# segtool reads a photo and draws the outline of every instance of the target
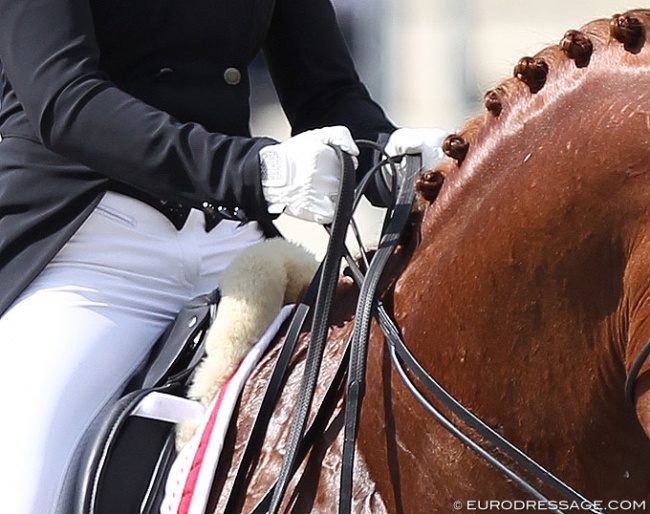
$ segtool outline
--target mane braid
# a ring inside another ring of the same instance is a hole
[[[442,149],[449,156],[434,171],[444,177],[455,173],[472,153],[472,148],[478,145],[483,134],[487,131],[496,129],[503,118],[516,109],[517,104],[546,89],[570,70],[587,70],[597,56],[607,56],[602,62],[611,63],[624,61],[628,64],[637,63],[649,64],[649,52],[641,53],[648,45],[648,34],[650,27],[650,9],[635,9],[622,14],[617,14],[608,19],[599,19],[586,24],[578,30],[569,30],[558,44],[547,47],[532,57],[524,57],[515,66],[513,76],[484,94],[485,112],[467,120],[458,133],[449,135]],[[634,62],[628,56],[637,57]]]

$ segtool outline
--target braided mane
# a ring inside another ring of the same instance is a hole
[[[490,133],[496,130],[507,130],[507,126],[521,122],[568,89],[575,88],[586,73],[620,66],[636,67],[650,65],[650,44],[647,39],[650,29],[650,10],[638,9],[615,15],[609,19],[598,19],[587,24],[578,30],[569,30],[558,44],[545,48],[534,56],[522,58],[514,68],[513,76],[484,94],[484,112],[468,120],[458,132],[449,136],[444,143],[443,150],[448,157],[435,170],[424,173],[417,184],[417,190],[424,199],[430,202],[436,198],[443,179],[462,167],[463,162],[481,147]]]

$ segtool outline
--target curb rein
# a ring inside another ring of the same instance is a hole
[[[288,437],[286,450],[278,478],[249,514],[277,514],[290,481],[320,434],[325,430],[339,398],[346,375],[344,433],[340,483],[339,514],[351,514],[352,508],[353,465],[361,404],[364,395],[367,348],[371,319],[375,318],[383,332],[392,362],[398,374],[411,394],[431,415],[459,440],[539,501],[557,506],[517,471],[494,455],[486,446],[491,445],[536,479],[588,512],[608,514],[544,468],[463,406],[422,367],[403,342],[399,329],[376,294],[378,283],[386,263],[396,247],[403,229],[409,217],[415,196],[415,180],[420,170],[419,156],[409,155],[390,159],[375,142],[362,140],[356,144],[372,148],[385,156],[366,175],[355,190],[355,171],[351,156],[334,147],[341,161],[342,175],[336,212],[330,231],[330,238],[325,257],[303,298],[297,306],[238,464],[224,512],[234,512],[240,499],[237,493],[244,492],[255,460],[258,455],[277,400],[280,394],[291,357],[310,308],[315,306],[303,377]],[[343,356],[320,405],[307,429],[306,422],[311,406],[325,348],[331,308],[342,257],[346,259],[353,278],[360,289],[353,328]],[[366,274],[362,272],[344,244],[348,225],[352,226],[364,259],[364,246],[352,216],[371,179],[385,166],[391,167],[392,183],[390,189],[394,203],[387,210],[378,248],[370,262],[365,262]],[[468,435],[428,400],[410,377],[407,370],[450,412],[487,442],[481,444]],[[405,157],[405,169],[395,166],[395,161]],[[560,509],[548,509],[557,514],[565,514]]]

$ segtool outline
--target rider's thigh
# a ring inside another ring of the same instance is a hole
[[[0,410],[3,414],[3,421],[0,425],[0,450],[4,471],[1,485],[4,511],[14,514],[49,514],[55,504],[67,465],[80,438],[99,410],[119,393],[128,379],[141,363],[164,326],[160,321],[144,320],[124,309],[111,310],[73,290],[41,290],[15,304],[0,320],[0,361],[4,370],[0,375]]]
[[[116,399],[128,380],[145,359],[153,344],[186,303],[196,295],[216,289],[221,271],[242,249],[259,240],[263,235],[255,223],[241,226],[231,222],[223,222],[207,234],[202,213],[194,211],[183,229],[179,231],[160,213],[147,205],[127,197],[109,193],[85,223],[26,290],[0,318],[0,409],[3,421],[0,425],[1,485],[2,511],[14,514],[53,514],[67,469],[82,436],[98,412],[108,403]]]
[[[142,227],[157,221],[164,227],[166,222],[151,215],[152,221],[138,219],[140,206],[133,212],[127,212],[108,198],[26,290],[0,318],[0,409],[3,421],[0,425],[0,451],[2,466],[0,485],[3,512],[15,514],[49,514],[53,512],[67,465],[82,435],[100,409],[118,395],[128,379],[143,361],[154,342],[190,297],[189,287],[184,287],[183,265],[177,261],[175,240],[178,236],[175,230],[165,231],[155,227],[148,231]]]

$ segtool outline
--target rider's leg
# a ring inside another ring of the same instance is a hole
[[[78,232],[43,272],[0,319],[0,413],[0,452],[4,472],[0,482],[2,494],[2,511],[14,514],[50,514],[54,510],[67,465],[79,440],[97,412],[117,395],[129,377],[140,364],[159,335],[188,300],[197,295],[215,289],[220,272],[240,249],[260,239],[261,233],[254,223],[237,229],[233,222],[223,222],[210,233],[205,233],[200,213],[194,212],[183,231],[176,231],[166,218],[146,205],[118,195],[109,194]]]

